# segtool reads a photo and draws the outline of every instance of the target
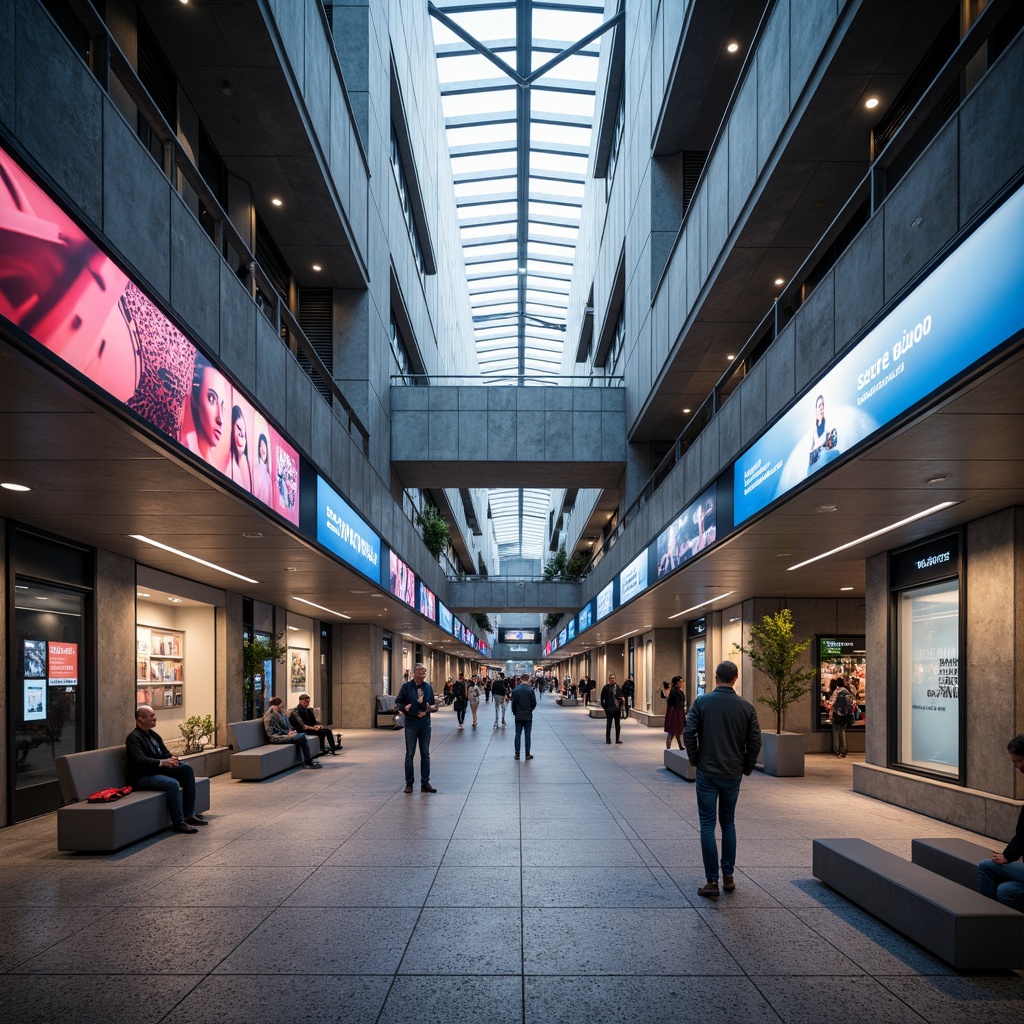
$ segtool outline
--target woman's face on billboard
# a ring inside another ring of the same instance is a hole
[[[224,421],[228,388],[226,380],[215,368],[209,366],[204,369],[198,392],[198,402],[195,410],[196,428],[199,435],[204,438],[211,448],[216,447],[221,439]]]
[[[246,428],[243,416],[237,416],[234,422],[233,429],[233,439],[236,452],[240,455],[245,453],[247,440],[246,437]]]

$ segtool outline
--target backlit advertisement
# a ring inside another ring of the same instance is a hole
[[[436,621],[436,597],[432,591],[424,583],[419,582],[419,613],[432,621]]]
[[[737,525],[816,473],[1024,329],[1024,189],[1019,189],[861,340],[859,344],[809,389],[769,431],[737,460],[734,466],[734,520]]]
[[[444,604],[438,601],[438,624],[444,632],[451,634],[453,625],[453,617],[452,613]]]
[[[567,630],[563,629],[559,634],[558,639],[558,647],[564,646],[567,641]]]
[[[351,508],[323,478],[317,476],[317,542],[376,583],[380,584],[380,568],[381,542],[379,537]]]
[[[656,578],[660,580],[678,568],[709,545],[714,543],[717,534],[716,491],[713,484],[680,514],[658,537],[655,543],[656,555]]]
[[[578,624],[578,631],[581,633],[591,626],[593,617],[593,603],[588,603],[578,614],[577,618]]]
[[[415,575],[412,569],[391,550],[390,555],[390,592],[397,598],[412,607],[416,607],[415,584]]]
[[[297,526],[299,522],[299,455],[216,363],[208,359],[42,189],[0,147],[0,314],[166,437],[182,445],[212,469]]]
[[[647,588],[648,582],[648,551],[646,547],[633,561],[622,570],[619,577],[620,583],[620,604],[624,604]]]
[[[595,621],[599,621],[611,612],[614,606],[614,580],[606,585],[597,596],[596,601],[596,610]]]
[[[572,641],[576,635],[576,621],[574,617],[567,625],[567,641]]]

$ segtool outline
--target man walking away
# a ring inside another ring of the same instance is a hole
[[[611,744],[611,732],[613,721],[615,730],[615,744],[621,743],[620,735],[623,698],[622,688],[617,685],[615,674],[611,674],[608,678],[608,682],[602,689],[600,696],[601,705],[606,715],[606,743]]]
[[[516,760],[520,759],[521,736],[525,733],[525,756],[527,760],[534,759],[531,750],[531,736],[533,712],[537,705],[537,698],[535,690],[529,683],[528,675],[523,675],[519,684],[512,690],[511,699],[512,712],[515,722],[515,734],[514,747]]]
[[[700,826],[701,849],[707,883],[698,888],[698,895],[717,900],[719,893],[719,859],[715,833],[716,806],[722,834],[721,870],[724,892],[732,892],[735,888],[733,875],[736,856],[735,812],[742,776],[751,774],[762,743],[755,707],[735,693],[734,685],[738,675],[737,665],[730,661],[724,661],[716,667],[714,691],[696,697],[687,716],[684,734],[684,741],[689,760],[696,770],[696,794]]]

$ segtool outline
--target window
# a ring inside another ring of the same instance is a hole
[[[625,112],[624,97],[624,90],[620,89],[608,156],[605,178],[605,190],[606,200],[610,194],[621,149],[624,131]]]
[[[389,325],[389,337],[393,356],[397,365],[397,372],[403,376],[401,383],[415,385],[427,385],[426,377],[420,375],[396,321],[393,309]]]
[[[400,203],[409,233],[413,256],[418,271],[422,274],[424,270],[423,251],[415,221],[411,188],[407,180],[397,134],[394,123],[392,123],[390,152],[391,164],[397,185]]]

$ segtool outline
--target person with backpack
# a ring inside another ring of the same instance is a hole
[[[845,758],[847,754],[847,746],[846,731],[848,726],[853,724],[855,717],[855,703],[843,677],[837,677],[832,680],[832,690],[829,700],[829,707],[831,716],[834,752],[838,758]]]

